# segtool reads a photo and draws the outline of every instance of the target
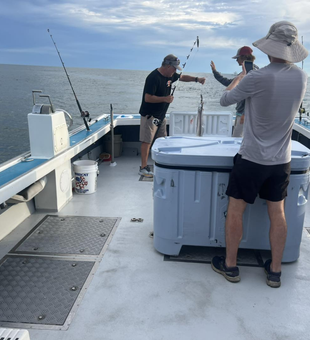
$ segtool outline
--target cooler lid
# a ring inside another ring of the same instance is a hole
[[[156,163],[167,166],[216,168],[229,169],[233,167],[233,158],[236,154],[239,151],[242,139],[240,138],[226,137],[221,138],[213,137],[185,137],[169,136],[171,137],[160,138],[156,139],[151,150],[152,158]],[[300,143],[296,141],[292,141],[292,158],[291,167],[292,171],[302,171],[307,170],[310,166],[310,150]]]

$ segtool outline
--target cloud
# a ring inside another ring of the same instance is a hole
[[[303,0],[263,0],[225,0],[221,2],[213,0],[89,0],[14,0],[1,3],[0,18],[4,29],[4,22],[11,23],[10,40],[3,33],[2,44],[3,51],[9,51],[19,53],[48,53],[48,49],[21,49],[34,41],[36,46],[48,46],[45,35],[41,33],[43,29],[50,28],[55,34],[56,41],[61,49],[61,53],[73,56],[74,62],[78,62],[79,55],[85,55],[85,60],[97,60],[98,56],[125,55],[131,60],[136,61],[134,54],[142,55],[142,50],[154,59],[172,49],[179,55],[185,55],[198,34],[200,38],[200,53],[218,55],[222,53],[225,59],[225,53],[234,53],[240,46],[249,44],[267,34],[269,28],[274,22],[282,20],[292,21],[298,27],[300,36],[304,36],[305,46],[310,33],[310,2]],[[19,36],[23,36],[23,40],[14,46],[14,42],[19,41]],[[34,32],[39,32],[39,37],[34,37]]]
[[[34,47],[32,48],[2,48],[0,49],[0,53],[4,53],[25,54],[51,54],[51,52],[53,52],[52,48],[44,48]]]
[[[210,26],[232,23],[240,19],[240,15],[236,13],[225,11],[210,11],[208,3],[192,1],[172,1],[162,0],[157,2],[132,0],[127,2],[122,1],[104,2],[95,0],[89,1],[68,1],[62,2],[50,1],[31,1],[25,1],[17,1],[17,5],[20,9],[19,13],[15,13],[13,6],[5,5],[0,15],[5,16],[13,15],[25,20],[26,16],[30,19],[32,15],[36,15],[36,20],[41,21],[50,20],[59,21],[63,24],[86,27],[90,30],[100,30],[105,31],[111,27],[122,30],[127,29],[137,30],[146,27],[156,30],[156,26],[172,27],[190,29],[204,28],[209,29]]]

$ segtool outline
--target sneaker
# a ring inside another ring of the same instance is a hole
[[[272,260],[270,259],[265,262],[264,266],[267,277],[266,281],[267,285],[273,288],[277,288],[281,286],[281,282],[280,278],[281,276],[281,272],[272,272],[270,267]]]
[[[223,256],[216,256],[212,258],[211,265],[212,269],[216,272],[222,275],[230,282],[231,282],[235,283],[240,281],[239,271],[239,267],[226,267],[225,261],[225,257]]]
[[[142,169],[140,165],[140,167],[139,174],[143,176],[151,178],[152,176],[153,178],[153,172],[151,171],[149,166],[147,165],[147,166],[143,168]]]

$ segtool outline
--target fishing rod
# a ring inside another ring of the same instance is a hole
[[[87,111],[83,111],[81,106],[78,100],[75,92],[68,74],[63,61],[61,57],[60,53],[52,36],[49,29],[47,29],[48,32],[53,42],[60,59],[67,77],[73,93],[78,107],[80,112],[81,116],[83,119],[85,126],[88,131],[90,130],[86,117],[89,117],[89,112]]]
[[[184,69],[189,58],[196,44],[197,44],[197,50],[199,47],[199,36],[197,36],[196,40],[195,40],[193,45],[191,49],[190,50],[189,54],[187,55],[185,63],[183,64],[182,65],[183,70],[185,70]],[[174,93],[177,86],[178,82],[177,83],[174,87],[171,94],[173,96]],[[180,74],[180,76],[182,75],[183,71]],[[179,82],[179,79],[178,80]]]

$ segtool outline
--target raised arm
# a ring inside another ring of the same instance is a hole
[[[216,80],[220,82],[222,85],[226,86],[230,85],[230,84],[233,80],[234,79],[229,79],[225,77],[222,76],[216,69],[215,65],[213,61],[212,60],[210,64],[212,72]]]
[[[203,85],[205,82],[206,78],[202,77],[195,77],[188,75],[183,75],[183,73],[180,77],[180,81],[187,82],[197,82]]]

